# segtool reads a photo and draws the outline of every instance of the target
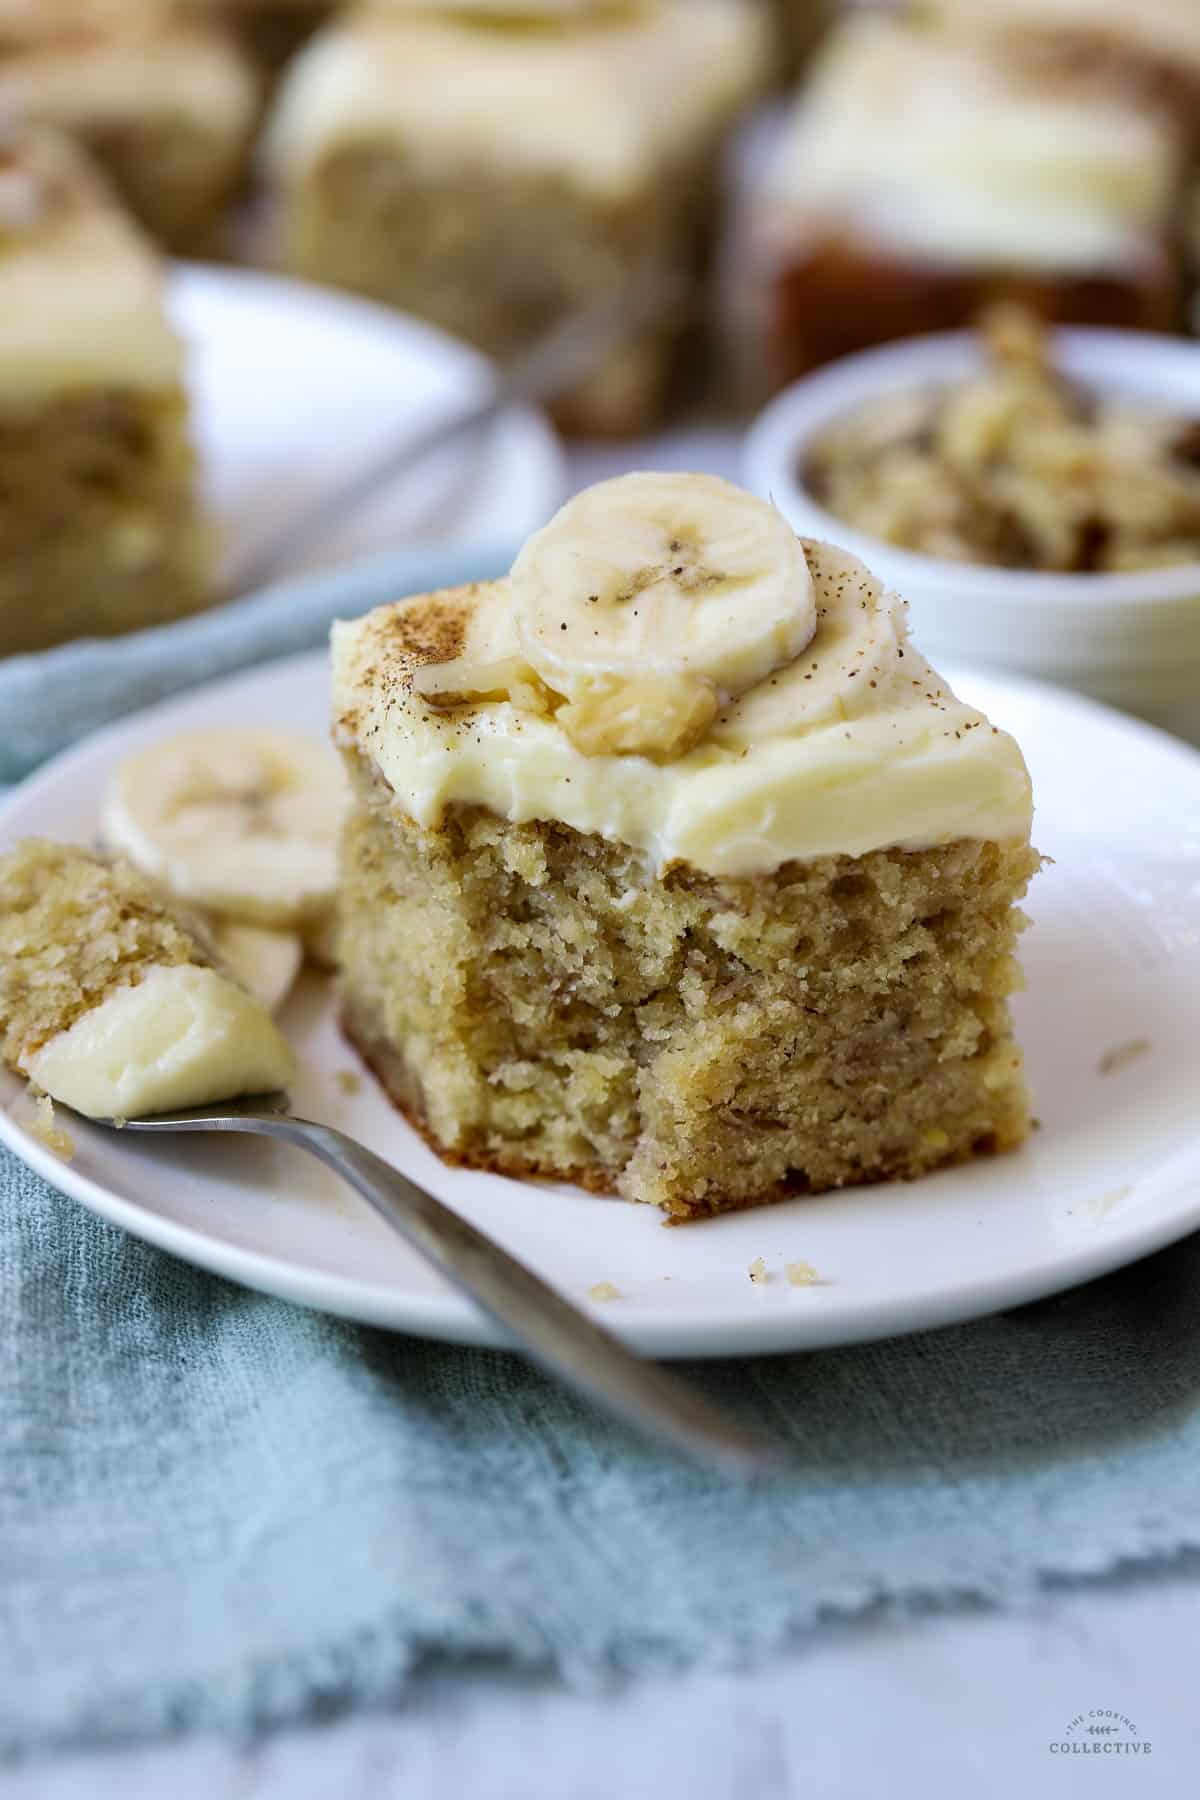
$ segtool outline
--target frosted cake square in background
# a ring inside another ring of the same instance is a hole
[[[1173,244],[1183,159],[1175,125],[1133,99],[1080,93],[1023,78],[985,44],[880,17],[844,21],[822,49],[754,205],[751,259],[768,371],[778,383],[839,355],[886,340],[966,324],[987,302],[1016,299],[1051,320],[1156,329],[1178,325],[1183,304]]]
[[[921,1172],[1022,1142],[1029,1128],[1029,1099],[1009,1017],[1021,897],[1039,859],[1030,848],[1031,786],[1016,742],[959,701],[907,640],[903,604],[845,552],[796,539],[775,509],[710,476],[630,475],[585,491],[527,544],[507,579],[405,599],[334,629],[334,728],[354,789],[338,896],[345,1029],[396,1102],[447,1159],[518,1175],[557,1176],[693,1218],[786,1196]]]
[[[212,546],[194,495],[196,464],[189,439],[181,346],[164,314],[160,260],[77,147],[45,132],[20,131],[0,138],[0,521],[0,655],[43,648],[80,635],[108,636],[168,620],[202,607],[210,597]]]
[[[130,19],[114,4],[111,29],[62,33],[52,7],[41,14],[45,32],[3,52],[3,17],[0,13],[0,119],[30,122],[70,133],[95,156],[136,216],[159,241],[175,252],[198,254],[220,247],[228,206],[243,180],[258,104],[256,83],[244,56],[222,32],[197,26],[154,25],[154,13]],[[97,0],[97,17],[106,16]]]
[[[398,6],[360,12],[320,33],[290,67],[267,132],[265,166],[275,194],[276,257],[289,272],[358,291],[426,318],[500,358],[507,358],[562,317],[600,301],[644,270],[660,270],[698,282],[714,236],[719,157],[729,126],[766,73],[766,17],[738,0],[636,0],[617,11],[539,10],[537,17],[443,6],[432,12]],[[681,335],[676,325],[646,333],[618,349],[606,365],[558,408],[564,424],[585,431],[632,433],[654,422],[669,395]]]

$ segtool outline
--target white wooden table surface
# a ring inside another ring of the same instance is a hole
[[[1200,1796],[1200,1567],[1173,1577],[1054,1594],[1022,1614],[933,1617],[914,1624],[882,1622],[850,1627],[756,1677],[692,1676],[603,1698],[579,1698],[541,1685],[442,1680],[395,1714],[281,1735],[247,1752],[210,1742],[52,1760],[0,1775],[0,1800],[403,1800],[755,1800],[1042,1800],[1116,1794],[1187,1800]],[[737,445],[727,432],[684,432],[634,447],[605,447],[572,453],[572,486],[638,466],[693,468],[738,477]],[[1143,1752],[1054,1752],[1070,1722],[1094,1708],[1125,1714],[1149,1748]]]
[[[281,1736],[243,1754],[209,1742],[143,1752],[65,1759],[0,1778],[0,1800],[659,1800],[987,1800],[1084,1800],[1115,1793],[1164,1800],[1193,1800],[1200,1791],[1200,1582],[1180,1579],[1056,1596],[1027,1614],[957,1617],[852,1628],[757,1678],[705,1676],[646,1686],[609,1700],[583,1700],[536,1688],[444,1683],[412,1711]],[[1072,1720],[1094,1708],[1125,1714],[1149,1749],[1138,1754],[1051,1752]]]

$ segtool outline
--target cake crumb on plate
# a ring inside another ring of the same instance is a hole
[[[1133,1039],[1112,1047],[1103,1053],[1097,1065],[1097,1072],[1101,1075],[1107,1075],[1119,1071],[1149,1051],[1151,1047],[1149,1039],[1142,1037]]]
[[[1133,1186],[1127,1183],[1081,1201],[1076,1208],[1078,1214],[1090,1224],[1099,1225],[1103,1223],[1115,1212],[1123,1206],[1133,1192]]]
[[[41,1095],[35,1101],[36,1117],[30,1128],[31,1133],[50,1151],[69,1163],[75,1155],[75,1143],[71,1136],[57,1121],[53,1102],[49,1095]]]
[[[748,1272],[750,1281],[755,1284],[766,1284],[770,1279],[765,1260],[760,1256],[749,1265]]]
[[[807,1287],[826,1284],[825,1280],[810,1262],[802,1260],[785,1263],[784,1270],[789,1285],[796,1287]]]
[[[354,1097],[360,1092],[362,1084],[362,1078],[356,1071],[346,1069],[338,1071],[336,1077],[338,1086],[342,1094],[348,1097]]]
[[[588,1291],[588,1297],[595,1302],[607,1302],[619,1299],[622,1297],[619,1289],[609,1281],[602,1281],[592,1285]]]

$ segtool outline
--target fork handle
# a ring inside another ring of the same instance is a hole
[[[233,1118],[225,1116],[224,1126],[269,1135],[304,1147],[343,1178],[394,1229],[468,1296],[535,1360],[572,1387],[595,1400],[643,1432],[711,1464],[742,1473],[760,1472],[777,1461],[771,1450],[675,1376],[638,1357],[504,1249],[373,1152],[335,1128],[290,1116]]]

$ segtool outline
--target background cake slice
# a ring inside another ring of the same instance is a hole
[[[906,639],[903,605],[852,558],[824,544],[799,545],[770,507],[712,478],[628,476],[578,498],[526,547],[510,579],[403,600],[334,630],[334,721],[356,794],[343,849],[340,946],[345,1027],[395,1099],[447,1157],[508,1172],[563,1177],[692,1217],[856,1182],[908,1175],[1020,1142],[1029,1128],[1028,1097],[1009,1018],[1021,895],[1032,872],[1029,781],[1016,743],[955,697]]]
[[[0,655],[61,643],[70,637],[107,637],[192,612],[212,599],[212,541],[196,501],[196,465],[187,426],[182,347],[166,317],[159,261],[77,148],[53,135],[20,130],[0,144],[0,380]]]
[[[259,103],[257,85],[245,57],[224,33],[201,24],[175,23],[164,7],[138,12],[136,8],[97,10],[97,25],[72,31],[51,6],[41,13],[42,33],[0,57],[0,117],[42,125],[69,133],[91,152],[144,227],[171,251],[205,255],[220,247],[228,206],[244,175]]]
[[[63,138],[23,130],[0,139],[0,534],[0,655],[39,649],[80,635],[108,636],[171,619],[200,608],[211,598],[211,541],[195,497],[196,464],[189,438],[180,344],[165,315],[159,261],[79,151]]]
[[[719,154],[735,111],[753,92],[767,64],[763,18],[736,0],[637,0],[619,9],[518,19],[467,7],[366,9],[334,24],[306,47],[287,75],[268,131],[265,162],[274,192],[276,255],[289,272],[351,289],[422,316],[504,359],[563,317],[618,292],[641,272],[663,271],[691,289],[711,249]],[[633,432],[654,422],[670,391],[681,333],[674,322],[620,346],[596,377],[559,404],[559,420],[580,431]]]
[[[785,381],[830,358],[894,338],[966,325],[983,305],[1016,299],[1051,320],[1165,330],[1178,324],[1182,302],[1174,242],[1184,160],[1175,120],[1120,92],[1087,91],[1024,74],[985,40],[877,16],[845,20],[829,35],[759,192],[749,230],[765,359],[772,380]]]

